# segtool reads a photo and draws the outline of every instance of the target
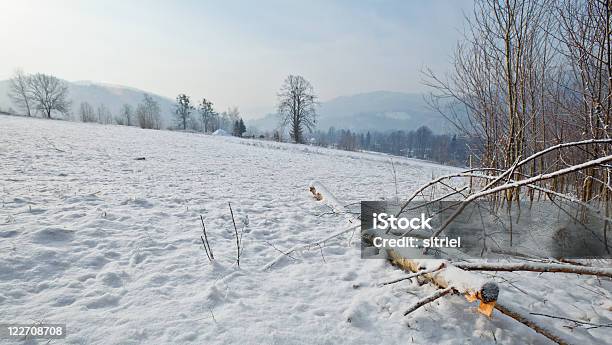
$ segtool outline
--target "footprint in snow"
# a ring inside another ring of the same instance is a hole
[[[0,238],[9,238],[17,236],[18,232],[14,230],[9,230],[11,231],[0,231]]]
[[[101,273],[98,277],[102,282],[104,285],[113,288],[118,288],[123,286],[123,279],[117,273],[113,272],[107,272],[105,273]]]
[[[95,298],[91,300],[85,304],[88,309],[97,309],[111,307],[118,305],[120,298],[117,296],[109,294],[105,294],[105,295]]]
[[[32,239],[35,243],[51,245],[56,244],[60,244],[66,242],[70,242],[74,237],[74,231],[65,229],[57,228],[46,228],[35,232]]]

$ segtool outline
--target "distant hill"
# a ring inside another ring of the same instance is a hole
[[[372,92],[340,97],[321,103],[318,109],[318,121],[317,128],[326,130],[331,126],[358,131],[376,130],[380,131],[395,130],[412,130],[424,125],[439,133],[452,131],[451,127],[439,113],[429,109],[421,94],[417,94],[383,91]],[[279,120],[277,115],[269,114],[263,118],[250,121],[246,124],[254,126],[262,130],[269,130],[277,127]]]
[[[437,133],[452,131],[452,128],[440,114],[428,108],[421,94],[417,94],[383,91],[372,92],[340,97],[321,103],[318,108],[318,118],[317,129],[326,130],[331,126],[358,131],[378,130],[383,131],[401,129],[406,131],[416,129],[424,124]],[[72,113],[77,114],[81,102],[87,101],[96,109],[101,103],[108,107],[113,115],[118,114],[122,105],[126,103],[136,107],[142,100],[144,93],[150,94],[160,105],[162,113],[163,128],[173,124],[174,100],[131,87],[86,81],[68,82],[69,96],[72,102]],[[247,120],[247,127],[255,127],[260,130],[272,130],[278,127],[279,120],[277,115],[270,114],[260,119]],[[8,96],[9,80],[0,81],[0,110],[17,109]]]
[[[142,100],[144,94],[146,93],[152,96],[159,104],[162,111],[162,119],[164,128],[172,123],[173,106],[174,101],[168,98],[134,88],[123,86],[92,82],[90,81],[80,81],[76,82],[67,82],[69,91],[69,97],[72,102],[72,113],[77,114],[81,102],[88,102],[96,109],[101,103],[109,108],[113,115],[118,114],[122,105],[126,103],[131,105],[135,108]],[[16,106],[12,104],[7,94],[9,89],[9,80],[0,81],[0,109],[5,110],[12,108],[17,110]]]

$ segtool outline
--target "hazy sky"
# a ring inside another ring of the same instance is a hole
[[[381,90],[412,92],[422,91],[420,72],[425,65],[441,71],[448,69],[449,56],[459,35],[463,20],[463,11],[469,12],[470,0],[427,1],[423,0],[373,1],[290,0],[268,1],[180,1],[98,0],[53,1],[1,0],[0,5],[0,79],[8,79],[17,67],[29,72],[45,72],[71,81],[88,80],[131,86],[173,98],[182,91],[195,98],[207,97],[220,110],[236,105],[247,115],[259,115],[274,108],[277,92],[285,76],[289,74],[300,74],[310,80],[321,100],[362,92]]]

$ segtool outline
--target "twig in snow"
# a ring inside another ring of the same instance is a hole
[[[324,258],[323,251],[323,246],[322,248],[321,244],[316,244],[319,246],[321,255],[322,258],[324,263],[326,263],[325,256]]]
[[[526,295],[533,296],[533,295],[523,289],[519,287],[512,281],[502,276],[499,276],[495,274],[493,274],[481,273],[487,275],[495,279],[499,279],[503,282],[508,284],[517,290],[521,292]]]
[[[208,308],[212,317],[212,319],[216,324],[217,322],[213,312],[211,308],[210,307]]]
[[[598,290],[588,288],[579,284],[577,286],[586,290],[593,293],[605,298],[608,298],[608,296],[600,291],[596,291]]]
[[[448,287],[443,289],[439,289],[434,293],[416,302],[412,305],[404,312],[404,316],[406,316],[419,308],[436,300],[452,292],[454,288],[451,286]]]
[[[67,152],[56,147],[54,143],[49,140],[48,138],[44,137],[43,138],[47,143],[50,146],[55,150],[59,152],[65,153]]]
[[[201,222],[203,231],[204,237],[200,236],[206,252],[207,256],[209,260],[210,261],[214,260],[214,256],[208,240],[204,222],[203,217],[204,216],[200,215]]]
[[[346,209],[339,211],[337,210],[333,207],[329,205],[323,205],[328,208],[329,208],[329,211],[320,213],[315,216],[320,217],[321,217],[329,215],[338,215],[349,214],[358,218],[360,218],[357,216],[360,216],[361,212],[352,211],[344,210]]]
[[[272,247],[272,248],[286,256],[294,260],[298,260],[297,259],[291,256],[290,253],[283,252],[283,251],[279,249],[271,243],[268,241],[263,241],[266,243]]]
[[[347,233],[352,232],[356,229],[362,225],[354,225],[335,233],[319,241],[302,245],[295,246],[285,253],[267,264],[261,270],[266,270],[270,268],[278,262],[285,256],[289,256],[289,254],[303,250],[310,250],[310,249],[326,242],[337,237]]]
[[[241,235],[239,236],[232,208],[230,202],[228,202],[229,207],[235,232],[236,241],[237,249],[237,262],[238,268],[240,265],[241,245]]]
[[[558,261],[561,263],[569,264],[573,265],[582,266],[587,266],[586,264],[579,262],[578,261],[564,258],[560,258],[556,261]]]
[[[545,314],[540,313],[530,312],[531,315],[541,316],[556,319],[568,321],[573,322],[577,324],[593,326],[594,327],[589,327],[589,329],[593,328],[606,327],[612,328],[612,324],[597,324],[578,320],[557,316]]]
[[[212,260],[208,251],[208,249],[204,239],[202,236],[200,236],[206,253],[207,257],[210,260],[208,261],[212,261]]]
[[[390,160],[392,169],[394,183],[395,189],[395,195],[396,201],[400,202],[399,201],[399,195],[398,188],[397,175],[395,165],[393,160],[392,159]]]

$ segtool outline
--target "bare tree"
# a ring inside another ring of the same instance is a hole
[[[31,104],[32,102],[30,88],[30,76],[26,75],[22,70],[17,70],[14,75],[10,80],[10,83],[8,95],[14,104],[18,106],[21,110],[25,112],[27,116],[31,116]]]
[[[95,122],[96,120],[96,116],[93,107],[87,102],[81,102],[79,110],[79,117],[82,122]]]
[[[235,122],[240,119],[240,113],[237,107],[231,107],[226,111],[222,112],[218,117],[218,127],[228,132],[228,133],[232,132]]]
[[[70,105],[70,101],[67,99],[68,95],[68,89],[65,83],[54,76],[38,73],[30,77],[30,93],[35,107],[43,113],[49,120],[54,112],[58,112],[65,114],[69,111]]]
[[[136,110],[136,117],[141,128],[156,129],[161,129],[161,110],[158,103],[148,94],[144,94],[143,102],[139,104]]]
[[[175,112],[178,121],[183,130],[187,130],[187,124],[190,117],[191,113],[194,108],[190,102],[190,97],[184,94],[179,94],[176,99]]]
[[[109,109],[106,105],[102,104],[100,104],[97,109],[98,122],[102,124],[111,124],[112,122],[112,115]]]
[[[559,98],[559,102],[564,112],[572,114],[566,124],[570,126],[571,135],[578,139],[593,139],[610,138],[612,121],[612,0],[595,1],[573,0],[565,0],[557,2],[555,14],[559,21],[559,33],[558,38],[561,44],[561,52],[567,63],[567,73],[571,90],[570,97]],[[612,175],[612,171],[609,166],[605,169],[593,169],[578,175],[574,192],[584,200],[612,201],[612,195],[601,181],[606,181],[609,188]],[[586,148],[585,155],[596,156],[610,154],[611,145],[594,145]],[[612,212],[612,208],[609,201],[605,207],[608,215]]]
[[[289,75],[285,80],[278,95],[279,102],[278,107],[278,113],[281,117],[282,123],[290,126],[290,135],[295,143],[301,143],[304,141],[303,134],[305,128],[312,132],[316,123],[316,109],[317,99],[312,86],[306,79],[301,76]]]
[[[123,104],[120,111],[120,115],[119,116],[124,119],[124,123],[128,126],[132,126],[133,124],[133,109],[131,105],[129,104]]]
[[[125,118],[119,115],[117,115],[113,117],[113,122],[118,125],[125,126],[126,124]]]
[[[213,124],[215,119],[217,115],[213,108],[213,103],[203,98],[198,106],[198,110],[201,116],[202,126],[202,132],[211,132],[215,130]]]

